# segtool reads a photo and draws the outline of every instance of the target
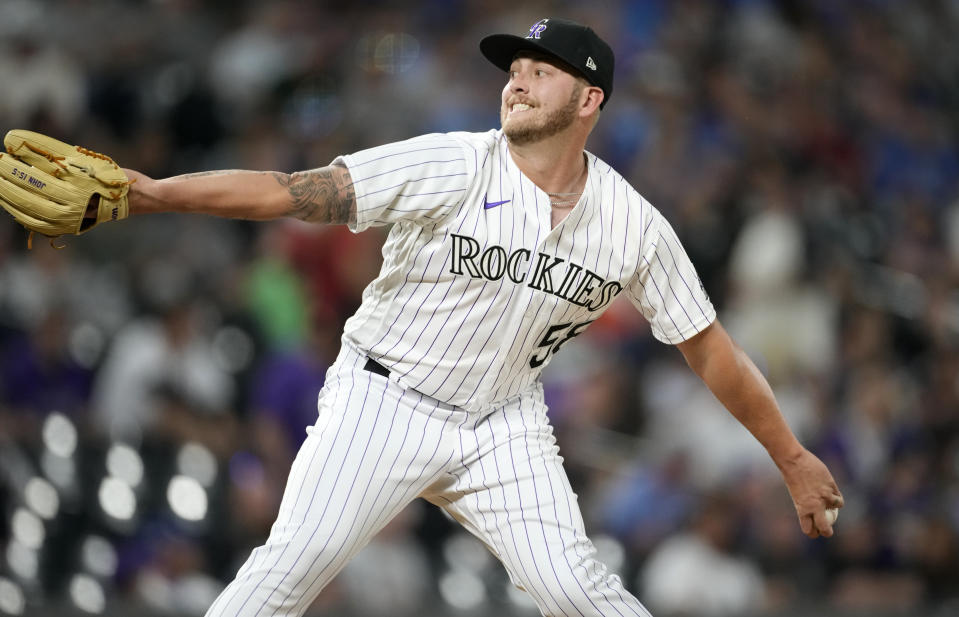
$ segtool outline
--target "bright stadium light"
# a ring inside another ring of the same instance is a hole
[[[72,421],[60,412],[53,412],[46,417],[42,429],[42,437],[45,447],[57,456],[64,458],[69,458],[75,453],[78,441],[77,431]]]
[[[98,497],[100,506],[107,515],[119,521],[129,521],[136,512],[137,502],[135,494],[129,485],[124,481],[114,477],[105,477],[99,486]]]
[[[33,477],[27,483],[24,490],[24,498],[27,505],[37,514],[44,519],[51,520],[56,517],[60,506],[60,499],[55,487],[48,481],[40,477]]]
[[[70,333],[68,343],[68,350],[73,359],[81,366],[88,369],[94,368],[106,344],[106,338],[101,330],[90,322],[77,325]]]
[[[212,486],[216,478],[218,471],[217,459],[207,447],[195,442],[188,442],[181,447],[177,455],[177,468],[181,474],[194,478],[202,485],[206,487]]]
[[[626,552],[624,547],[620,541],[610,535],[604,534],[599,534],[593,541],[595,547],[597,551],[597,560],[606,565],[608,570],[613,573],[621,572],[626,562]]]
[[[450,606],[463,611],[470,611],[478,607],[485,602],[487,594],[484,583],[476,574],[463,570],[452,570],[441,577],[439,585],[441,596]]]
[[[15,539],[7,544],[6,558],[10,571],[24,581],[34,581],[37,576],[39,564],[39,559],[37,551],[24,545],[19,540]]]
[[[69,595],[75,606],[82,611],[92,614],[98,614],[103,612],[106,606],[106,598],[104,590],[101,584],[91,576],[83,574],[75,574],[69,584]]]
[[[38,550],[42,547],[46,537],[46,531],[42,520],[36,514],[25,508],[20,507],[16,510],[11,518],[10,526],[13,537],[23,545],[32,550]]]
[[[7,615],[23,615],[25,607],[25,597],[21,587],[14,582],[7,578],[0,576],[0,613]]]
[[[172,511],[182,519],[193,522],[203,520],[206,516],[208,508],[208,498],[205,490],[196,479],[182,475],[172,477],[167,489],[167,498]]]
[[[142,459],[136,450],[128,445],[121,443],[115,443],[109,449],[106,459],[106,467],[110,476],[123,480],[130,488],[136,488],[142,482],[144,473],[144,465]]]
[[[449,538],[443,545],[443,555],[448,565],[453,569],[464,570],[475,573],[480,573],[492,563],[492,556],[488,549],[478,540],[474,536],[460,532]]]
[[[108,540],[100,536],[90,535],[83,542],[81,548],[81,561],[84,568],[91,573],[102,578],[110,578],[116,573],[118,562],[118,556],[115,548]]]
[[[234,326],[226,326],[218,330],[214,336],[212,343],[212,349],[216,362],[220,368],[230,373],[238,373],[246,369],[253,360],[255,349],[253,340],[246,332]]]

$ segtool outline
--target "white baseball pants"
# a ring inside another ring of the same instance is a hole
[[[569,484],[538,387],[480,413],[470,413],[428,397],[363,368],[368,358],[345,343],[319,397],[319,416],[294,461],[277,518],[266,544],[255,549],[233,580],[209,609],[207,617],[301,616],[321,590],[386,523],[415,498],[422,497],[442,507],[489,547],[505,566],[515,584],[529,592],[544,615],[575,617],[590,615],[649,617],[649,613],[595,557],[595,549],[586,535],[576,498]]]

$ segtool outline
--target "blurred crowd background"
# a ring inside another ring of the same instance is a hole
[[[452,0],[335,2],[224,0],[3,0],[0,4],[0,130],[28,128],[91,148],[156,177],[223,167],[291,171],[325,165],[337,155],[427,132],[497,128],[502,75],[479,55],[478,40],[491,32],[525,33],[532,22],[551,14],[587,22],[612,44],[617,56],[616,89],[587,148],[610,163],[674,223],[727,327],[766,373],[794,430],[831,468],[847,500],[832,540],[803,537],[777,471],[759,445],[716,403],[674,350],[653,340],[637,311],[619,302],[548,367],[544,380],[561,451],[600,554],[657,616],[959,615],[959,3],[955,0],[694,0],[572,1]],[[270,528],[292,458],[315,416],[315,401],[343,325],[380,265],[381,230],[360,234],[294,222],[252,223],[165,215],[136,218],[49,245],[0,215],[0,615],[200,615]],[[480,545],[432,507],[414,502],[320,596],[310,615],[533,615],[537,611]]]

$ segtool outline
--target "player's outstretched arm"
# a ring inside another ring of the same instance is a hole
[[[134,170],[125,169],[127,176],[136,182],[130,185],[129,200],[131,214],[167,212],[200,213],[230,218],[254,220],[267,220],[285,217],[294,217],[305,221],[321,223],[349,223],[356,220],[356,199],[349,171],[342,165],[334,164],[321,168],[289,174],[282,173],[229,170],[195,173],[158,180],[154,180]]]
[[[827,518],[826,509],[843,507],[843,498],[829,470],[819,459],[800,444],[783,417],[768,382],[742,349],[735,343],[717,320],[705,330],[694,337],[678,345],[688,364],[702,379],[720,401],[757,439],[766,449],[780,470],[795,506],[802,530],[808,537],[831,536],[833,532],[831,521]]]
[[[3,137],[4,152],[0,152],[0,207],[31,232],[52,237],[84,233],[104,222],[120,220],[134,213],[167,212],[201,213],[232,218],[264,220],[290,216],[318,223],[352,223],[356,216],[356,201],[351,177],[345,166],[337,163],[321,168],[289,174],[275,172],[225,171],[206,172],[159,180],[154,180],[134,170],[123,170],[109,156],[38,133],[14,128]]]

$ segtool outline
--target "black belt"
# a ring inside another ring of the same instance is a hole
[[[364,366],[364,370],[373,373],[380,375],[388,379],[390,375],[390,370],[370,358],[369,358]]]

